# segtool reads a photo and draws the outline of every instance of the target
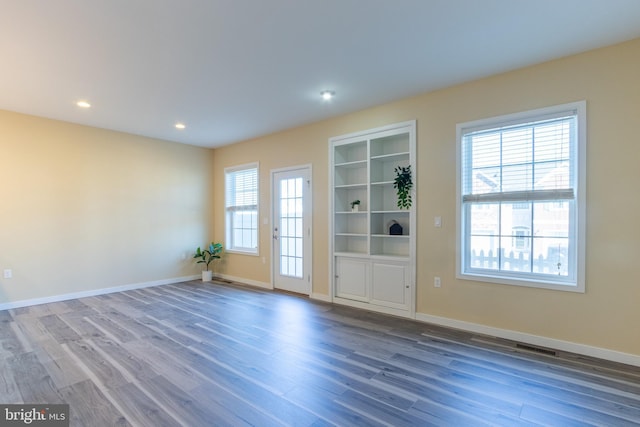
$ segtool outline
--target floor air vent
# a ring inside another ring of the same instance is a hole
[[[532,345],[520,343],[516,343],[517,348],[529,351],[543,354],[557,357],[558,356],[558,352],[554,350],[538,347]]]

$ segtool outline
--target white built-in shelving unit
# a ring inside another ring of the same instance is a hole
[[[330,205],[331,242],[330,267],[332,274],[332,298],[336,302],[413,318],[415,310],[415,201],[410,209],[398,209],[396,190],[393,186],[396,167],[411,165],[415,195],[416,177],[416,121],[410,121],[329,139],[330,151],[330,180],[331,190]],[[389,228],[394,221],[402,226],[403,235],[390,235]],[[356,200],[361,201],[357,211],[352,210],[351,203]]]

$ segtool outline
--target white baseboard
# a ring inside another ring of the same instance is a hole
[[[0,310],[4,310],[24,307],[43,304],[63,301],[106,294],[144,288],[182,282],[201,278],[201,275],[193,275],[159,280],[125,285],[114,287],[97,289],[93,290],[70,293],[39,298],[18,301],[0,304]]]
[[[331,297],[329,295],[316,293],[312,293],[310,296],[310,298],[316,300],[324,302],[331,303],[332,301]]]
[[[222,274],[214,274],[214,278],[216,277],[235,282],[265,289],[274,290],[273,286],[269,283],[238,277]]]
[[[429,315],[420,313],[416,313],[416,320],[427,323],[459,329],[467,331],[534,345],[569,352],[635,366],[640,366],[640,356],[623,352],[576,343],[499,328],[437,316]]]

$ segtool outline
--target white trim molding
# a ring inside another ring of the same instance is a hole
[[[258,281],[239,277],[232,276],[224,274],[214,274],[214,279],[218,278],[238,283],[270,290],[274,290],[273,285],[267,282]]]
[[[422,322],[443,326],[486,335],[553,349],[611,361],[640,367],[640,355],[631,354],[603,348],[597,347],[551,338],[510,330],[492,327],[480,324],[443,317],[420,313],[416,313],[416,320]]]
[[[332,298],[329,295],[317,293],[312,293],[309,297],[314,300],[330,303],[332,302]]]
[[[163,285],[173,284],[197,279],[201,279],[201,275],[192,275],[165,279],[154,281],[144,282],[119,286],[64,294],[50,296],[5,303],[0,304],[0,311],[4,310],[24,307],[57,302],[107,294]]]

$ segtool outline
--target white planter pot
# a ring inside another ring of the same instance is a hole
[[[359,210],[359,205],[354,205],[352,208],[352,212],[358,212]]]
[[[208,270],[204,270],[203,272],[202,270],[202,281],[204,282],[208,282],[212,281],[212,271]]]

